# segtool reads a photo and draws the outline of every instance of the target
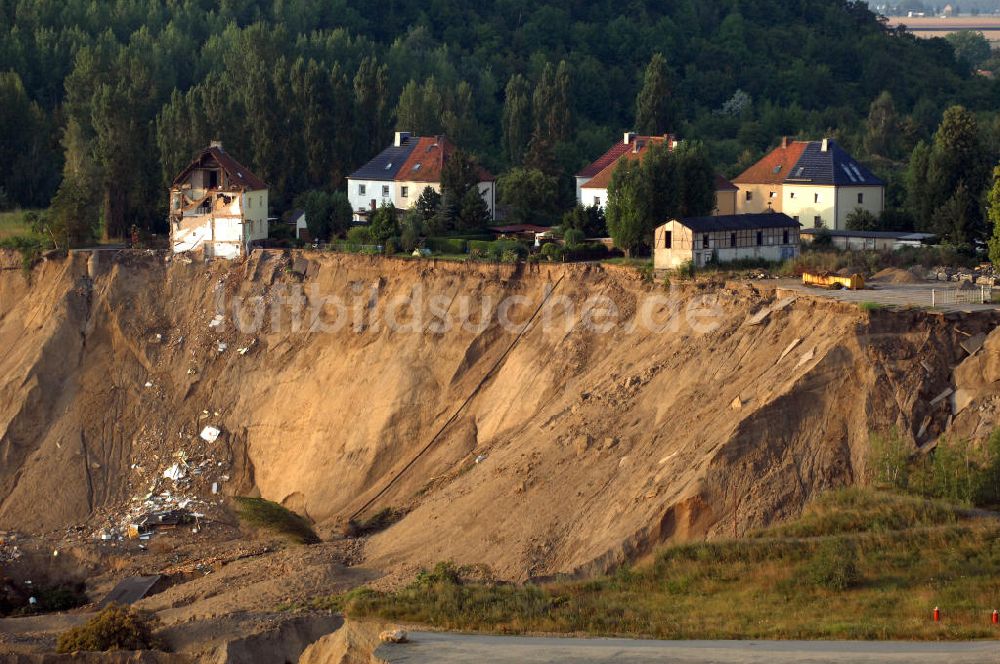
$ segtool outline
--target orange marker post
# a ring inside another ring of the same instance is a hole
[[[1000,624],[1000,612],[997,611],[999,610],[994,609],[992,613],[991,620],[992,624],[996,625]]]
[[[934,622],[940,622],[940,611],[938,607],[935,607],[933,611],[933,618]]]

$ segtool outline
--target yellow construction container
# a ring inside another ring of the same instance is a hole
[[[864,278],[858,274],[853,274],[849,276],[844,276],[832,273],[812,273],[806,272],[802,274],[803,285],[816,286],[826,288],[842,288],[852,290],[863,290],[865,286]]]

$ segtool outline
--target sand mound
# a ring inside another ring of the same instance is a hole
[[[874,274],[870,281],[891,284],[900,284],[919,283],[923,281],[912,272],[908,270],[897,268],[886,268]]]

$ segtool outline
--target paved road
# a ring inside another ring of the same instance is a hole
[[[995,304],[979,304],[980,287],[975,285],[974,290],[958,292],[955,283],[934,282],[910,284],[894,284],[872,283],[864,290],[859,291],[841,290],[829,290],[804,286],[800,280],[786,279],[759,281],[762,286],[774,287],[797,293],[855,303],[872,302],[887,306],[912,306],[924,308],[931,308],[934,302],[934,309],[947,312],[962,311],[986,311],[1000,308]]]
[[[410,634],[410,643],[382,645],[376,652],[377,656],[390,664],[455,664],[459,663],[492,664],[560,664],[569,662],[581,664],[812,664],[985,664],[1000,663],[1000,642],[921,643],[897,642],[741,641],[667,641],[478,636],[417,632]]]

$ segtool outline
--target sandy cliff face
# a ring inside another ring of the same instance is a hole
[[[132,466],[155,467],[195,442],[206,412],[223,431],[215,454],[233,468],[224,493],[258,493],[307,515],[328,535],[374,498],[362,517],[391,506],[408,514],[368,544],[369,563],[384,566],[427,564],[444,559],[487,564],[504,577],[521,578],[606,566],[669,539],[727,536],[796,513],[810,496],[827,487],[851,482],[863,470],[868,431],[893,427],[924,439],[945,429],[951,412],[947,400],[930,405],[963,355],[953,320],[917,313],[871,312],[809,298],[789,299],[748,286],[662,289],[645,284],[632,272],[594,266],[503,266],[383,260],[356,256],[259,254],[240,264],[165,262],[163,256],[104,255],[95,267],[84,254],[43,263],[27,280],[17,267],[0,271],[0,527],[40,532],[100,521],[148,487]],[[669,329],[619,325],[601,330],[613,311],[621,321],[644,317]],[[323,300],[322,329],[310,329],[310,312]],[[963,320],[964,332],[987,330],[990,320]]]

